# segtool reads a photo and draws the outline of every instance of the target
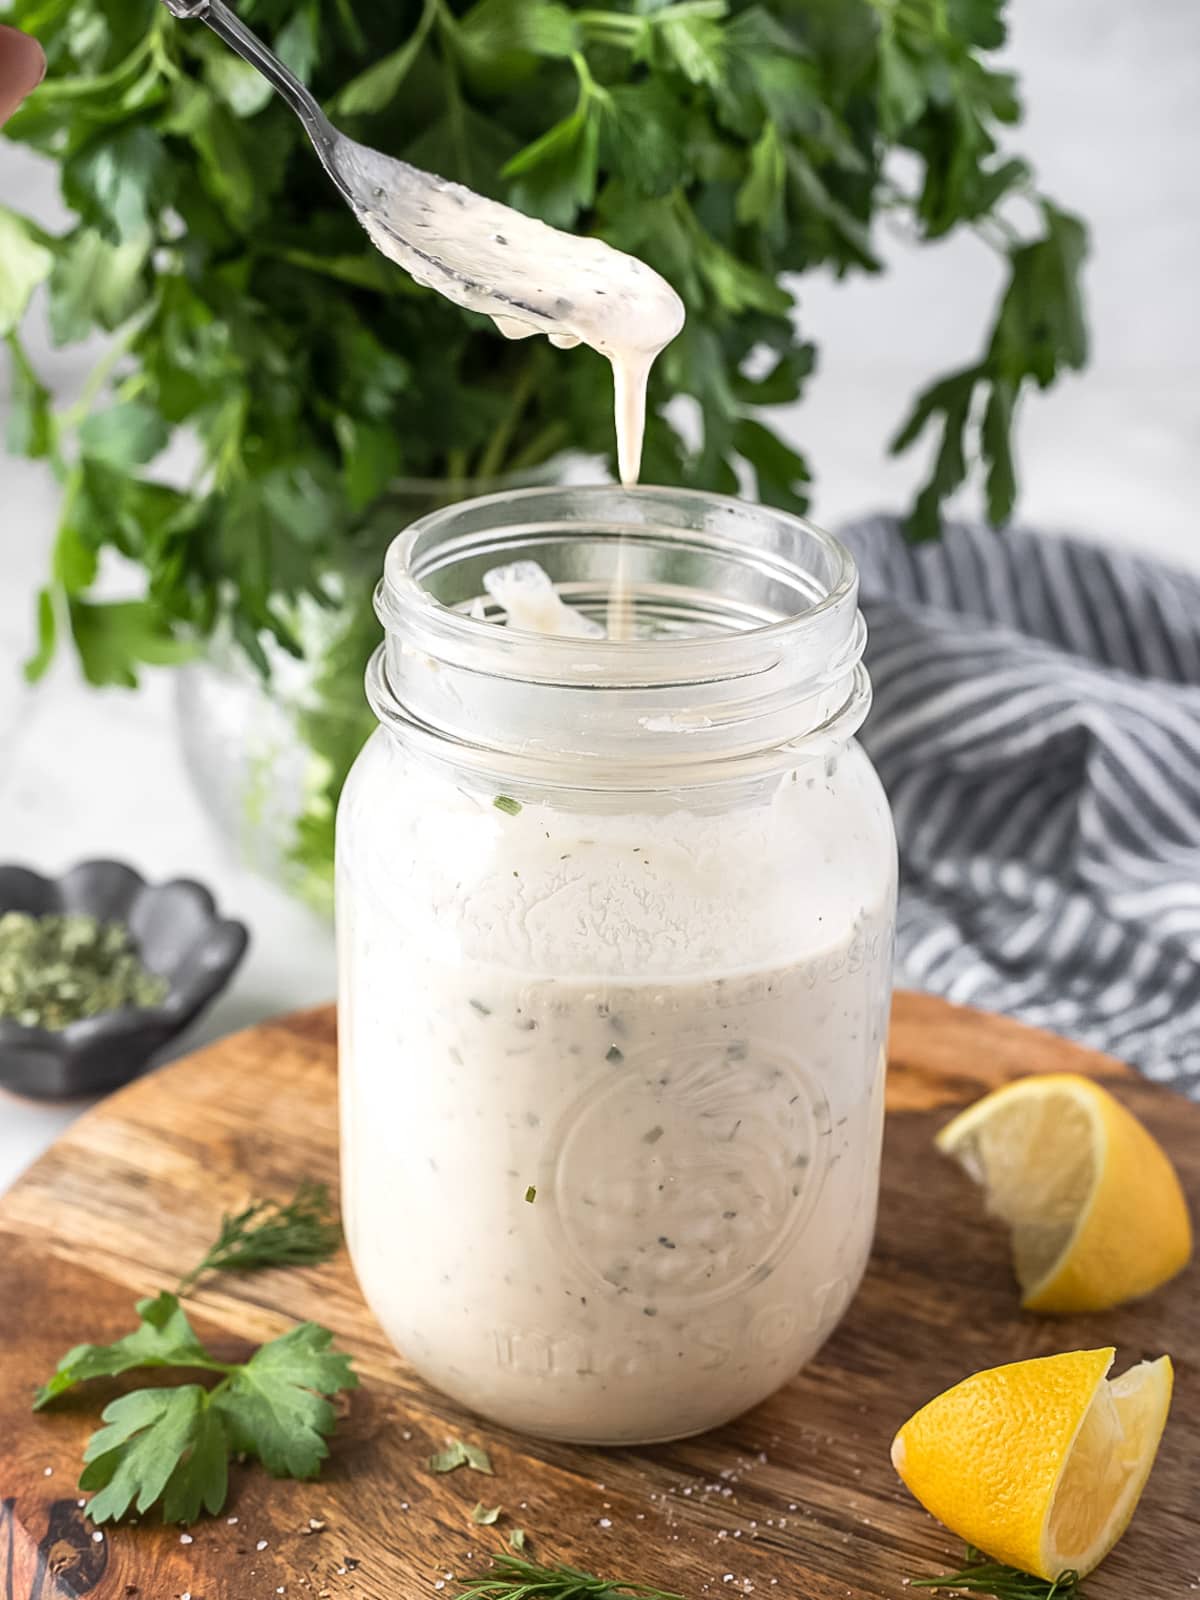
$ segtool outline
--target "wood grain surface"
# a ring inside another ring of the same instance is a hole
[[[172,1286],[212,1239],[221,1212],[259,1194],[289,1195],[300,1176],[336,1181],[335,1028],[328,1009],[285,1017],[234,1036],[129,1087],[81,1118],[0,1202],[0,1597],[4,1600],[179,1600],[325,1600],[398,1600],[458,1592],[453,1578],[479,1571],[510,1528],[523,1527],[537,1555],[701,1597],[747,1593],[811,1600],[901,1600],[906,1580],[957,1563],[961,1548],[910,1499],[887,1463],[892,1432],[917,1406],[971,1370],[1023,1357],[1116,1343],[1119,1368],[1168,1349],[1177,1361],[1176,1400],[1158,1464],[1131,1532],[1087,1587],[1088,1600],[1188,1600],[1200,1584],[1200,1276],[1194,1268],[1146,1302],[1094,1317],[1047,1320],[1019,1313],[1003,1231],[983,1218],[977,1193],[929,1143],[950,1110],[1004,1079],[1030,1071],[1075,1070],[1103,1076],[1171,1151],[1193,1202],[1200,1191],[1200,1109],[1130,1075],[1119,1063],[1013,1023],[906,994],[895,1003],[880,1227],[867,1280],[844,1322],[810,1368],[775,1397],[727,1428],[673,1446],[604,1452],[529,1441],[478,1422],[412,1376],[363,1307],[346,1254],[319,1268],[210,1278],[187,1301],[200,1334],[227,1360],[303,1318],[320,1320],[354,1356],[364,1385],[350,1397],[321,1481],[274,1482],[255,1466],[235,1467],[227,1512],[189,1532],[154,1524],[93,1531],[74,1489],[82,1446],[103,1404],[137,1379],[95,1383],[35,1418],[30,1395],[68,1346],[129,1331],[134,1297]],[[487,1444],[497,1475],[431,1475],[424,1461],[453,1434]],[[473,1527],[469,1512],[478,1499],[506,1508],[497,1529]]]

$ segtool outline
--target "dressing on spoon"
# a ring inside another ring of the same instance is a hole
[[[568,234],[454,183],[386,157],[352,140],[343,140],[335,158],[350,191],[374,195],[371,208],[355,205],[357,217],[378,249],[420,282],[461,306],[490,316],[506,338],[524,338],[541,331],[562,349],[585,343],[606,357],[613,367],[619,475],[622,483],[637,482],[643,442],[647,380],[653,361],[682,328],[685,308],[678,295],[659,274],[639,260],[595,238]]]

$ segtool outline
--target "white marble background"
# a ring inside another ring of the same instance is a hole
[[[1200,568],[1200,175],[1200,7],[1195,0],[1158,0],[1137,7],[1113,0],[1012,0],[1013,64],[1023,75],[1029,116],[1020,141],[1036,158],[1045,188],[1091,220],[1095,250],[1088,276],[1095,354],[1090,372],[1027,404],[1020,426],[1023,519],[1046,529],[1081,531]],[[55,486],[39,464],[0,459],[0,857],[55,871],[88,854],[127,858],[150,876],[192,875],[210,884],[224,907],[250,923],[253,946],[236,982],[183,1045],[195,1044],[280,1009],[319,1002],[332,993],[332,941],[324,925],[231,860],[206,823],[184,773],[177,747],[169,682],[152,674],[138,693],[88,690],[65,659],[36,691],[24,689],[17,670],[31,643],[31,595],[45,567],[55,516]],[[897,239],[889,245],[890,273],[883,281],[806,283],[800,306],[807,326],[822,347],[822,370],[788,425],[820,469],[816,517],[831,527],[850,514],[902,504],[917,474],[916,461],[887,462],[882,446],[915,389],[940,369],[973,353],[996,289],[997,272],[988,250],[968,238],[918,253]],[[0,1094],[0,1188],[83,1108],[37,1106]],[[0,199],[29,207],[50,224],[60,216],[47,174],[26,153],[0,143]],[[67,394],[88,362],[80,352],[54,353],[34,342],[39,367]],[[6,379],[0,372],[0,422]]]

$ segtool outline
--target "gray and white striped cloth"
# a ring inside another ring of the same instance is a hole
[[[1004,1012],[1114,1054],[1200,1098],[1200,578],[1133,556],[1062,538],[954,526],[940,545],[908,546],[893,519],[858,523],[842,534],[860,566],[875,703],[863,736],[890,795],[901,845],[902,887],[897,981],[962,1002]]]

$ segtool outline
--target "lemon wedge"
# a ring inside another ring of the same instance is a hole
[[[976,1373],[928,1403],[899,1430],[892,1444],[892,1464],[914,1496],[954,1533],[995,1559],[1050,1581],[1070,1570],[1084,1577],[1107,1555],[1129,1524],[1153,1464],[1170,1405],[1174,1370],[1168,1357],[1134,1366],[1116,1380],[1106,1378],[1116,1352],[1110,1348],[1033,1359]]]
[[[1102,1309],[1148,1294],[1176,1274],[1191,1257],[1192,1229],[1181,1185],[1168,1157],[1144,1126],[1098,1083],[1077,1075],[1040,1075],[1021,1079],[989,1094],[953,1119],[936,1137],[937,1148],[956,1159],[984,1189],[987,1208],[1011,1227],[1014,1265],[1026,1309],[1071,1314]]]

